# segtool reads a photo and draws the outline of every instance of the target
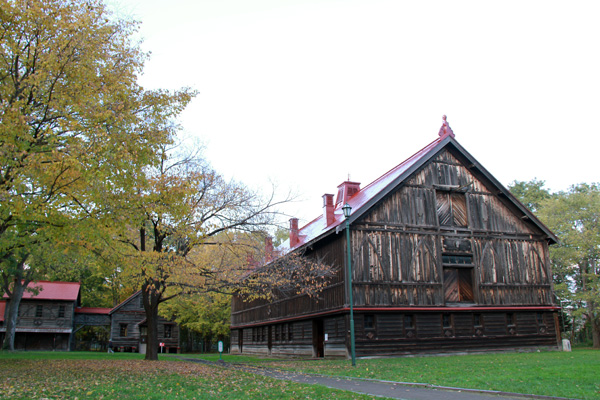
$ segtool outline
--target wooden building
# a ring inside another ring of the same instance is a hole
[[[100,308],[80,307],[80,284],[73,282],[55,282],[39,281],[30,283],[28,287],[37,288],[35,292],[26,291],[20,304],[15,337],[15,350],[73,350],[75,346],[75,333],[85,327],[106,327],[109,331],[109,335],[114,351],[125,351],[145,353],[147,338],[147,326],[140,290],[114,308]],[[179,325],[160,317],[158,329],[159,341],[164,344],[162,352],[175,353],[179,351]],[[3,339],[6,329],[5,321],[6,299],[0,302],[0,343]]]
[[[70,350],[73,344],[74,338],[73,324],[75,309],[80,304],[80,284],[75,282],[55,282],[39,281],[30,283],[28,287],[36,290],[33,292],[25,290],[19,307],[17,323],[15,331],[15,349],[22,350]],[[6,330],[5,319],[7,300],[2,300],[0,304],[0,342],[3,341]]]
[[[233,298],[231,323],[231,349],[233,353],[309,356],[348,356],[350,350],[349,291],[352,291],[357,356],[387,355],[411,353],[531,347],[556,347],[558,340],[556,306],[553,291],[548,249],[558,239],[544,225],[459,144],[444,117],[438,138],[367,186],[361,188],[359,182],[342,182],[336,195],[324,194],[323,214],[299,230],[297,218],[290,221],[290,237],[284,249],[320,259],[338,268],[336,278],[317,299],[302,296],[247,302],[241,297]],[[351,286],[347,274],[346,222],[341,208],[346,203],[352,207],[349,223],[352,273]]]
[[[147,338],[147,324],[142,299],[141,291],[138,291],[111,310],[109,314],[111,318],[110,337],[113,347],[115,351],[130,351],[144,353],[146,352]],[[161,352],[168,353],[178,353],[180,332],[178,324],[159,316],[158,331],[158,336],[159,342],[164,344]]]

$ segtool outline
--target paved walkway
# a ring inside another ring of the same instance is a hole
[[[195,358],[178,357],[185,361],[209,364],[227,368],[234,368],[246,372],[262,375],[276,379],[293,381],[304,384],[316,384],[332,388],[361,393],[377,397],[408,400],[511,400],[534,399],[560,399],[553,397],[528,395],[466,389],[437,387],[432,385],[384,381],[365,379],[328,376],[312,374],[303,374],[246,364],[218,362],[212,362]]]

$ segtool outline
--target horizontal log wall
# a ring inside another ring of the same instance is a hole
[[[493,312],[482,310],[482,312],[453,312],[449,313],[437,312],[360,312],[355,314],[355,336],[357,356],[387,355],[432,352],[541,347],[557,348],[554,313],[545,311],[536,312],[522,311]],[[292,338],[281,339],[277,334],[277,325],[281,329],[288,324],[276,324],[269,326],[239,329],[232,332],[232,353],[240,353],[237,336],[241,330],[244,337],[241,353],[288,356],[314,356],[313,321],[309,319],[290,323],[294,332]],[[324,346],[326,357],[348,357],[349,329],[348,313],[323,318],[324,333],[329,337]],[[271,331],[271,349],[267,348]]]
[[[356,344],[357,356],[403,354],[407,353],[487,349],[538,347],[557,347],[557,341],[555,331],[554,316],[552,312],[482,312],[480,313],[467,312],[439,313],[359,313],[355,316]],[[366,328],[364,322],[367,316],[374,321],[371,329]]]
[[[115,349],[122,347],[127,348],[134,348],[137,352],[141,343],[139,323],[146,319],[145,311],[141,302],[141,293],[140,293],[111,314],[111,319],[110,338]],[[171,322],[164,318],[159,317],[158,324],[158,338],[160,342],[164,342],[166,348],[171,348],[175,349],[179,347],[179,326]],[[171,330],[171,337],[165,338],[165,325],[169,325]],[[121,336],[121,325],[127,325],[127,336]]]
[[[72,329],[73,324],[75,302],[62,301],[26,300],[22,300],[19,306],[19,311],[17,322],[17,328],[22,329],[56,329],[67,330]],[[38,310],[41,310],[41,315],[38,314]],[[60,311],[62,306],[62,317]]]

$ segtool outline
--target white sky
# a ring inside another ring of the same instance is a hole
[[[364,186],[436,138],[445,113],[458,141],[505,186],[514,180],[543,179],[551,190],[562,190],[577,182],[599,182],[598,163],[600,92],[600,1],[523,1],[269,0],[109,0],[111,9],[142,22],[143,49],[153,52],[140,83],[146,87],[175,89],[187,85],[200,92],[181,118],[184,134],[204,142],[207,160],[222,174],[268,192],[270,180],[277,183],[282,194],[291,188],[304,200],[284,209],[300,219],[301,226],[321,213],[323,193],[336,193],[336,186],[349,176]]]

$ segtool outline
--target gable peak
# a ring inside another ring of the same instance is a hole
[[[453,137],[455,137],[454,133],[450,127],[447,121],[447,116],[443,114],[442,120],[443,118],[443,123],[439,131],[439,136],[442,137],[448,136]]]

